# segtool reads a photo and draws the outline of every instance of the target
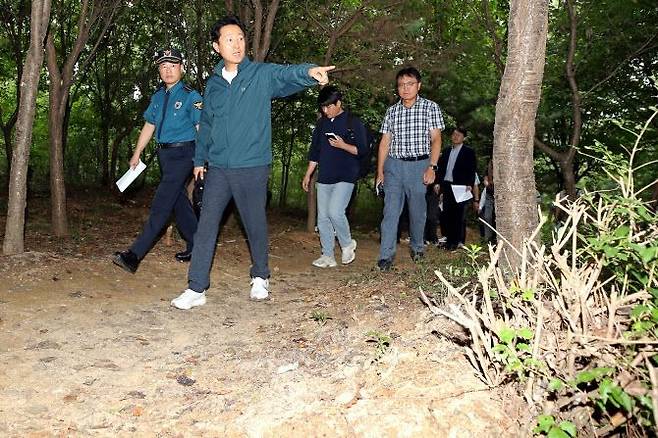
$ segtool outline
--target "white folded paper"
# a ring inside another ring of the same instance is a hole
[[[146,167],[145,163],[140,160],[135,168],[129,168],[125,173],[116,183],[117,186],[120,192],[123,192],[143,171]]]
[[[459,203],[467,201],[473,198],[471,191],[467,190],[470,186],[460,185],[452,185],[452,189],[456,202]]]

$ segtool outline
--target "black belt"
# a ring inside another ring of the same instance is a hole
[[[158,145],[159,147],[164,149],[168,148],[181,147],[188,146],[192,146],[196,143],[193,141],[186,141],[186,142],[166,143],[159,143]]]
[[[397,159],[404,161],[411,161],[409,162],[418,161],[424,160],[429,158],[429,156],[428,154],[424,154],[426,155],[422,155],[413,157],[401,157]]]

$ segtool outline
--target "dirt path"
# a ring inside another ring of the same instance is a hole
[[[517,433],[516,415],[509,397],[486,389],[474,375],[459,346],[436,334],[450,329],[446,322],[432,319],[404,278],[413,268],[406,259],[406,247],[400,248],[401,270],[384,274],[372,272],[377,250],[375,239],[361,235],[355,264],[328,270],[313,269],[309,263],[318,252],[315,238],[295,229],[273,225],[271,300],[257,304],[248,300],[248,251],[239,231],[229,229],[221,235],[207,305],[185,312],[171,308],[168,302],[184,288],[187,266],[173,261],[174,248],[159,242],[133,277],[112,266],[107,255],[129,243],[132,229],[118,237],[97,237],[96,249],[88,251],[73,246],[62,252],[48,249],[0,260],[0,436],[21,437],[76,436],[218,437],[223,436],[364,436],[436,436],[457,437],[510,436]]]

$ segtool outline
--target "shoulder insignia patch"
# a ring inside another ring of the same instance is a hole
[[[201,110],[203,109],[203,102],[201,101],[197,101],[199,102],[194,102],[193,105],[196,109]]]

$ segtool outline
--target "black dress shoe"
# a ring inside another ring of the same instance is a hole
[[[117,252],[114,254],[113,263],[125,270],[129,272],[134,274],[137,270],[140,262],[136,255],[132,251],[128,250],[127,251]]]
[[[423,252],[419,252],[412,250],[410,252],[411,260],[412,258],[413,262],[417,262],[421,261],[424,257],[424,253]]]
[[[191,250],[187,250],[185,251],[179,252],[175,254],[176,261],[177,260],[181,262],[189,262],[191,259],[192,255],[192,251]]]
[[[380,259],[377,263],[377,268],[382,272],[386,272],[391,270],[393,262],[389,259]]]

